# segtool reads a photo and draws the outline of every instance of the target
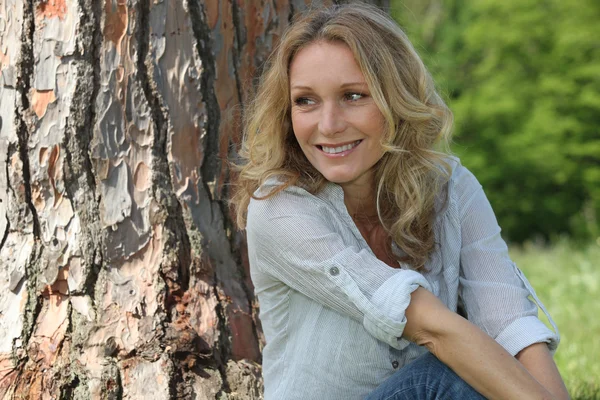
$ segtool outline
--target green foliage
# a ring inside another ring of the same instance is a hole
[[[534,236],[552,237],[566,231],[578,237],[599,237],[600,195],[600,24],[600,2],[593,0],[570,2],[555,0],[450,0],[443,2],[439,0],[392,0],[392,14],[403,26],[421,54],[453,110],[456,122],[454,151],[475,174],[483,185],[507,237],[514,241],[521,241]]]
[[[600,400],[600,363],[597,358],[600,353],[600,320],[596,317],[600,312],[600,304],[597,300],[600,295],[600,271],[597,267],[597,263],[600,258],[600,241],[583,246],[576,246],[565,240],[559,240],[553,247],[546,247],[527,243],[521,247],[511,248],[511,257],[524,272],[536,290],[537,294],[549,311],[559,328],[561,335],[561,343],[554,357],[573,400]],[[541,318],[546,322],[543,313]]]

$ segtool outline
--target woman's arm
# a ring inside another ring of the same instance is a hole
[[[420,288],[412,293],[410,304],[406,310],[407,321],[403,335],[406,339],[425,346],[439,359],[447,365],[469,384],[488,399],[548,399],[569,398],[558,395],[554,396],[527,371],[524,366],[513,357],[501,346],[477,327],[459,315],[447,309],[441,301],[425,289]]]
[[[520,361],[525,367],[539,382],[559,399],[569,399],[569,395],[563,381],[546,344],[547,343],[536,343],[522,350],[516,355],[516,359]]]
[[[299,188],[291,187],[268,199],[250,201],[247,226],[248,252],[253,283],[257,292],[282,292],[287,288],[298,292],[314,301],[362,323],[364,327],[372,336],[396,349],[400,350],[410,343],[401,337],[405,323],[404,312],[410,301],[410,294],[419,286],[430,288],[429,282],[420,274],[411,270],[395,269],[376,258],[372,252],[357,245],[355,235],[344,226],[353,223],[348,214],[337,215],[323,202]]]
[[[463,167],[458,167],[453,177],[454,198],[459,217],[461,230],[460,277],[459,293],[463,301],[468,320],[474,324],[503,347],[511,355],[516,357],[535,379],[559,399],[567,399],[568,395],[548,350],[555,350],[559,340],[557,328],[548,316],[557,333],[552,332],[537,318],[538,306],[548,315],[526,278],[510,259],[507,247],[500,235],[500,229],[492,209],[481,186],[475,177]],[[530,296],[534,298],[537,304],[530,300]]]

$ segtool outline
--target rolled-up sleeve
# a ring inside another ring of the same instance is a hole
[[[460,170],[455,175],[458,205],[460,217],[462,244],[461,252],[460,293],[468,319],[480,327],[513,355],[533,343],[546,342],[551,352],[555,351],[559,342],[559,335],[555,324],[524,275],[510,259],[507,247],[500,234],[500,229],[490,204],[480,184],[468,170],[459,166]],[[546,314],[555,331],[548,329],[538,318],[538,305]]]
[[[247,236],[251,268],[271,279],[282,283],[321,304],[361,322],[371,335],[397,349],[405,348],[409,342],[401,338],[406,322],[405,311],[409,304],[411,293],[420,286],[430,289],[429,284],[423,276],[415,271],[392,268],[378,259],[372,252],[348,244],[328,220],[332,216],[323,212],[314,198],[298,189],[297,191],[283,191],[271,198],[263,200],[252,200],[248,209]]]

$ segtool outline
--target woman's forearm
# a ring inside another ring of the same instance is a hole
[[[477,327],[457,314],[447,309],[441,301],[425,289],[419,288],[412,295],[411,302],[406,311],[407,322],[404,332],[404,337],[420,345],[424,345],[439,359],[447,365],[469,384],[488,399],[556,399],[553,395],[547,390],[513,357],[500,345]]]
[[[566,400],[570,398],[568,392],[549,350],[546,343],[536,343],[525,348],[515,356],[517,360],[521,362],[528,371],[548,390],[559,399]]]

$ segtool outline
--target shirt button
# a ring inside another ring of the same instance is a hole
[[[399,367],[399,362],[395,360],[392,362],[392,366],[395,370],[396,369]]]
[[[339,275],[339,269],[336,267],[331,267],[329,271],[332,276],[336,276]]]

